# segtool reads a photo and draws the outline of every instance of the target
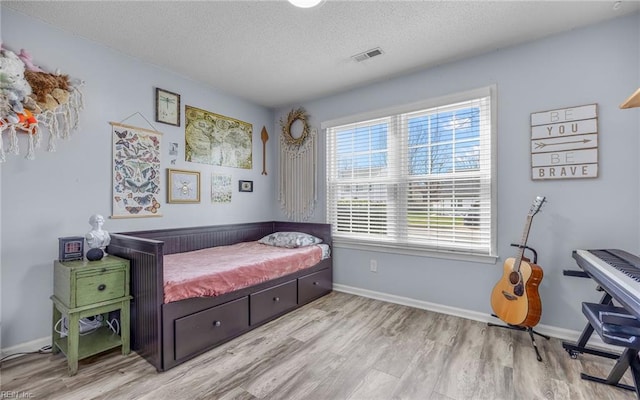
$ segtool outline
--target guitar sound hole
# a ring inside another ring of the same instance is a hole
[[[519,283],[520,281],[520,274],[517,272],[514,271],[509,274],[509,280],[512,285],[515,285]]]
[[[514,287],[514,294],[518,296],[522,296],[524,293],[524,286],[521,284],[519,284]]]

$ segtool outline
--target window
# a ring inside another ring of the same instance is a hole
[[[399,108],[323,123],[327,136],[327,215],[336,244],[370,245],[414,253],[434,252],[451,254],[495,257],[495,156],[493,88],[482,89]]]

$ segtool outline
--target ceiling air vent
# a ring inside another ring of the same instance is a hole
[[[374,48],[362,53],[352,56],[352,60],[353,59],[357,62],[361,62],[370,58],[383,54],[382,50],[379,48]]]

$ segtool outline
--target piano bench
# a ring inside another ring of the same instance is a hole
[[[605,343],[626,348],[640,349],[640,322],[623,308],[610,305],[583,302],[582,305],[582,311],[591,325]]]
[[[605,304],[588,303],[584,302],[581,309],[593,328],[600,336],[605,343],[620,346],[625,348],[606,378],[597,377],[583,373],[580,375],[582,379],[605,384],[636,392],[636,396],[640,399],[640,361],[638,357],[640,346],[640,321],[630,314],[623,308]],[[634,386],[619,383],[622,377],[629,368],[634,381]]]

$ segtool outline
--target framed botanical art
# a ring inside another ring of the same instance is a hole
[[[232,197],[232,175],[212,173],[211,190],[211,197],[212,203],[231,203]]]
[[[156,117],[155,121],[176,126],[180,126],[180,95],[160,88],[156,88],[156,109],[155,111]]]
[[[189,171],[173,169],[167,169],[168,173],[168,203],[200,203],[200,172],[194,171]]]

